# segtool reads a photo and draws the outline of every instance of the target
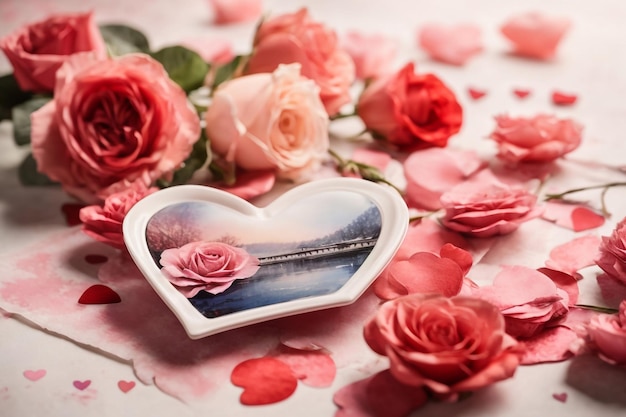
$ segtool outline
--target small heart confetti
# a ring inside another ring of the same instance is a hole
[[[100,264],[104,263],[108,261],[108,257],[104,255],[94,254],[89,254],[85,256],[85,262],[89,263],[90,264]]]
[[[552,100],[555,105],[565,106],[569,105],[573,105],[577,100],[577,96],[574,94],[568,94],[556,91],[552,93]]]
[[[61,206],[61,210],[65,217],[66,223],[69,226],[74,226],[78,225],[82,223],[79,217],[79,211],[86,205],[75,203],[66,203]]]
[[[134,381],[129,381],[120,380],[117,384],[118,388],[124,393],[128,392],[134,388],[136,384]]]
[[[468,93],[472,99],[477,100],[485,96],[488,93],[484,90],[481,90],[473,88],[468,88]]]
[[[42,369],[38,369],[40,370],[25,370],[23,373],[24,377],[33,382],[38,380],[42,378],[47,374],[46,370]]]
[[[88,288],[81,296],[78,301],[79,304],[110,304],[117,303],[121,302],[121,297],[113,290],[107,286],[101,284],[97,284]]]
[[[530,90],[526,89],[514,89],[513,92],[517,97],[521,99],[525,98],[530,95]]]
[[[578,207],[573,210],[571,214],[571,218],[573,226],[574,231],[578,232],[595,228],[602,226],[605,221],[605,217],[597,213],[584,207]]]
[[[564,403],[567,401],[567,397],[568,397],[567,393],[563,392],[564,393],[556,393],[552,394],[552,397],[558,401]]]
[[[78,380],[74,380],[76,381],[73,381],[73,386],[81,391],[86,389],[91,383],[91,381],[89,380],[82,381]]]

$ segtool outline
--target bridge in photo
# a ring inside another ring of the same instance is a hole
[[[365,249],[370,249],[374,247],[378,238],[368,238],[362,239],[346,241],[338,243],[320,246],[312,248],[305,248],[287,253],[268,256],[258,258],[260,266],[284,262],[290,261],[307,259],[307,260],[338,255],[351,252],[358,251]]]

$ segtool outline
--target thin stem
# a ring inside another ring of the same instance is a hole
[[[606,189],[617,186],[626,186],[626,182],[612,182],[612,183],[576,188],[565,191],[561,193],[553,194],[547,194],[545,198],[547,200],[557,199],[561,199],[565,196],[569,194],[590,190],[597,189]]]
[[[611,308],[582,304],[575,304],[575,308],[576,307],[593,311],[606,314],[615,314],[619,312],[619,310]]]
[[[394,189],[402,196],[403,194],[399,188],[389,181],[388,181],[377,167],[355,161],[350,159],[346,160],[341,157],[341,156],[331,149],[327,152],[336,160],[337,166],[337,170],[342,173],[346,171],[352,172],[360,175],[363,179],[374,182],[386,184]]]
[[[605,198],[605,197],[609,189],[609,187],[605,187],[602,192],[601,195],[601,209],[602,213],[605,218],[610,218],[612,213],[608,212],[606,205]]]

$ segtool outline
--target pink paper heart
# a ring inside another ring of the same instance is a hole
[[[23,373],[24,377],[31,381],[36,381],[42,378],[46,375],[47,371],[43,369],[38,369],[40,370],[25,370]]]
[[[574,231],[576,232],[595,228],[599,227],[603,225],[605,221],[604,217],[586,208],[582,207],[577,207],[572,211],[571,216]]]
[[[76,380],[74,381],[73,382],[73,386],[81,391],[86,389],[91,384],[91,380],[79,381],[81,380]]]
[[[556,393],[552,394],[553,398],[557,400],[558,401],[565,403],[567,401],[567,397],[568,397],[567,393],[563,392],[564,393]]]
[[[120,296],[113,290],[107,286],[100,284],[96,284],[88,288],[81,296],[78,301],[79,304],[109,304],[122,302]]]
[[[128,392],[134,388],[136,384],[134,381],[129,381],[120,380],[117,384],[118,388],[124,393]]]
[[[297,380],[289,366],[278,359],[271,357],[263,357],[261,358],[251,359],[240,363],[234,368],[231,374],[231,382],[235,385],[244,388],[244,390],[240,397],[240,402],[245,405],[257,405],[272,404],[283,400],[289,397],[294,393],[297,386]]]

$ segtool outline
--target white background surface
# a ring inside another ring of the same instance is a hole
[[[530,116],[542,111],[574,118],[585,126],[584,144],[570,156],[574,160],[603,163],[618,166],[626,165],[626,98],[626,55],[624,51],[626,3],[621,0],[529,0],[522,2],[495,0],[447,0],[431,1],[409,0],[325,0],[307,1],[265,0],[265,10],[270,13],[294,11],[306,4],[314,17],[337,29],[340,34],[350,29],[384,33],[397,39],[401,46],[399,65],[406,60],[415,60],[418,71],[434,71],[455,90],[465,109],[464,129],[451,141],[451,146],[477,149],[484,155],[493,155],[492,143],[484,138],[494,129],[493,115],[504,113]],[[206,404],[186,405],[160,392],[156,387],[139,384],[125,395],[116,386],[118,379],[135,380],[130,366],[10,318],[0,318],[0,416],[113,416],[276,415],[332,416],[336,409],[331,400],[333,393],[350,381],[365,377],[356,367],[340,369],[334,385],[327,389],[313,389],[300,384],[293,397],[273,406],[245,407],[238,404],[239,389],[225,382],[218,395]],[[626,371],[618,371],[586,358],[578,361],[520,368],[515,377],[481,392],[461,404],[431,404],[415,414],[421,416],[592,416],[623,416],[626,409]],[[234,42],[237,52],[248,52],[255,23],[218,27],[212,25],[208,2],[201,0],[169,1],[75,0],[40,1],[30,0],[0,0],[0,37],[22,25],[43,18],[52,12],[94,10],[98,23],[123,22],[144,30],[155,48],[193,37],[227,36]],[[57,188],[25,188],[18,184],[16,168],[25,152],[12,143],[10,123],[0,123],[0,254],[18,250],[66,227],[59,208],[70,199]],[[574,25],[562,44],[556,60],[544,63],[509,56],[507,42],[497,29],[510,15],[531,10],[569,17]],[[416,29],[425,22],[474,23],[482,27],[485,51],[460,68],[431,62],[415,45]],[[609,192],[609,205],[615,215],[600,232],[607,234],[618,220],[626,216],[623,188]],[[549,99],[554,88],[579,94],[579,103],[569,108],[554,108]],[[46,377],[33,383],[21,375],[25,369],[47,369]],[[466,89],[470,86],[487,90],[487,96],[477,102],[467,98]],[[83,392],[70,386],[73,379],[92,379],[92,386]],[[511,93],[516,87],[531,89],[533,95],[522,101]],[[598,182],[587,169],[572,185]],[[554,239],[554,244],[563,242],[565,234],[536,237],[540,240]],[[552,393],[569,393],[565,404],[552,399]],[[0,73],[8,72],[10,67],[5,59],[0,57]],[[503,256],[512,256],[503,249]]]

